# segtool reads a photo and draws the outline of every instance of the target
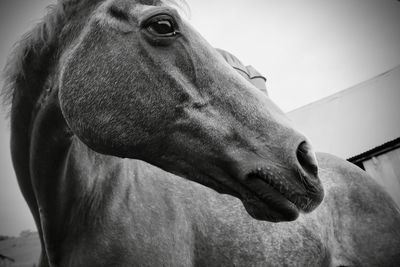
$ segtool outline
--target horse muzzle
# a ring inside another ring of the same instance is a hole
[[[313,211],[322,201],[324,196],[324,191],[318,176],[318,166],[315,154],[307,141],[302,141],[297,147],[293,158],[287,156],[285,164],[274,164],[252,160],[252,166],[248,165],[238,172],[240,176],[235,179],[237,183],[235,187],[236,194],[242,201],[244,206],[249,214],[255,219],[275,222],[284,221],[292,221],[296,219],[301,212],[306,213]]]

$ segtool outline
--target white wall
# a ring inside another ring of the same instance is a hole
[[[397,67],[370,80],[321,100],[292,111],[287,114],[294,123],[297,128],[308,136],[315,149],[319,151],[331,153],[344,158],[348,158],[362,153],[389,141],[400,137],[400,66]]]
[[[386,189],[386,190],[400,208],[400,148],[396,149],[388,152],[363,162],[364,167],[367,172],[373,177],[376,182]]]

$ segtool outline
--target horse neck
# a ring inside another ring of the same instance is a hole
[[[58,262],[54,255],[63,240],[69,233],[71,229],[79,230],[74,227],[68,227],[75,221],[87,218],[95,219],[103,215],[99,212],[94,216],[101,209],[103,204],[101,196],[102,192],[100,188],[105,185],[105,177],[124,169],[120,166],[123,161],[117,158],[109,157],[95,153],[78,140],[70,131],[64,119],[58,103],[57,90],[44,97],[43,104],[35,111],[35,104],[27,105],[23,98],[15,99],[12,113],[11,124],[12,132],[11,145],[14,166],[21,189],[34,217],[41,239],[43,250],[43,261]],[[111,191],[118,187],[110,179],[108,186]],[[87,203],[86,207],[80,203]]]
[[[98,247],[98,243],[107,242],[121,248],[116,251],[122,251],[128,244],[119,241],[136,231],[140,232],[150,231],[147,227],[148,218],[152,216],[166,218],[173,222],[175,216],[180,216],[173,204],[168,205],[164,203],[172,203],[165,199],[165,190],[173,185],[159,182],[168,178],[164,172],[141,161],[120,158],[99,154],[90,149],[75,136],[71,134],[63,118],[57,102],[50,99],[49,104],[42,108],[36,117],[32,132],[31,157],[31,165],[32,179],[40,211],[41,226],[43,230],[44,241],[49,261],[55,265],[71,261],[73,267],[75,258],[86,257],[81,253],[89,246],[99,253],[107,253],[103,247]],[[161,209],[161,204],[166,205],[168,209]],[[159,229],[153,229],[152,235]],[[153,208],[148,210],[148,205]]]

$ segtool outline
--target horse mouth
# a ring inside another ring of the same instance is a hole
[[[249,215],[258,220],[268,221],[272,222],[291,221],[296,220],[301,212],[306,213],[313,211],[322,201],[324,194],[322,187],[319,183],[314,189],[308,190],[301,192],[293,186],[269,172],[262,169],[257,169],[247,175],[246,181],[242,182],[236,182],[232,185],[222,185],[227,190],[221,190],[220,193],[226,193],[239,198],[242,202]]]
[[[314,188],[300,191],[286,181],[286,179],[279,178],[266,170],[259,168],[249,174],[248,173],[246,188],[250,190],[253,194],[250,198],[244,200],[244,205],[249,214],[258,219],[266,219],[270,221],[292,221],[298,218],[300,212],[308,213],[315,209],[323,199],[323,188],[318,186]],[[267,213],[262,210],[266,208],[270,211]]]
[[[298,207],[291,201],[289,200],[273,188],[264,188],[264,195],[260,197],[260,194],[255,193],[250,197],[248,197],[242,200],[244,206],[249,215],[258,220],[270,221],[270,222],[293,221],[298,218],[300,211]]]

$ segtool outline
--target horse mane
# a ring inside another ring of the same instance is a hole
[[[3,77],[4,83],[0,95],[2,98],[4,107],[12,107],[13,98],[16,93],[23,97],[29,98],[34,101],[42,90],[50,71],[51,66],[57,59],[58,54],[66,44],[79,34],[86,21],[87,15],[99,4],[106,0],[59,0],[56,4],[49,6],[47,13],[41,21],[30,31],[24,35],[20,41],[15,44],[12,52],[9,56],[5,67],[3,71]],[[184,0],[164,0],[163,2],[181,9],[185,12],[189,10],[188,6]]]
[[[65,32],[65,27],[68,22],[84,10],[88,11],[92,7],[105,0],[59,0],[56,4],[48,7],[47,13],[41,21],[30,31],[24,35],[20,41],[15,44],[12,52],[9,56],[5,67],[3,73],[4,84],[1,93],[3,103],[5,107],[11,106],[14,95],[18,92],[21,96],[32,97],[40,93],[44,82],[49,72],[49,68],[52,60],[56,55],[63,37],[66,36]],[[75,22],[74,29],[78,26]]]

